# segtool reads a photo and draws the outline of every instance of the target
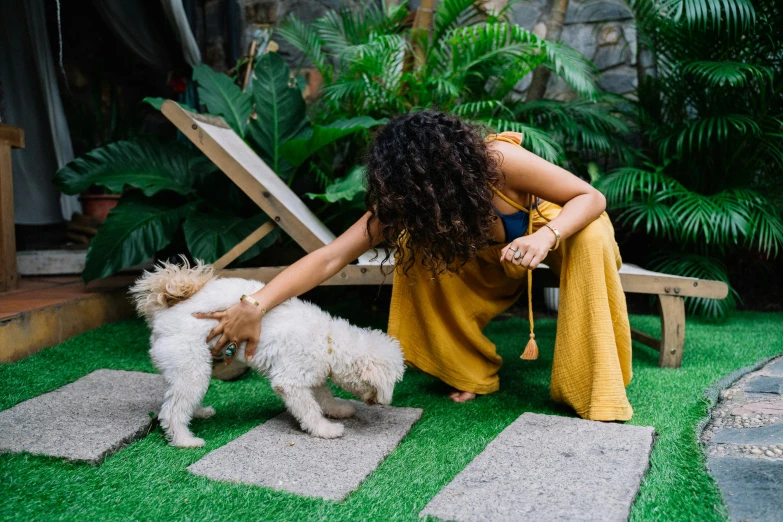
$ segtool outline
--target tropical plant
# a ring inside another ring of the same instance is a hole
[[[403,2],[395,6],[374,2],[357,11],[346,8],[327,11],[325,16],[309,25],[294,17],[288,18],[278,30],[284,39],[301,51],[325,79],[315,111],[317,121],[330,121],[339,117],[366,115],[378,118],[398,114],[416,107],[435,107],[487,125],[498,131],[512,130],[524,133],[526,147],[545,158],[558,164],[573,163],[579,158],[628,151],[622,136],[629,130],[595,85],[595,68],[587,59],[563,44],[549,42],[508,21],[506,8],[497,12],[491,12],[481,0],[443,0],[438,5],[431,34],[406,25],[407,6]],[[520,81],[538,67],[546,67],[565,80],[575,93],[576,99],[568,102],[547,101],[528,105],[514,89]],[[564,146],[573,154],[565,155]]]
[[[269,219],[232,183],[218,173],[217,167],[194,147],[178,142],[145,137],[141,139],[121,141],[93,150],[62,168],[56,175],[57,186],[65,193],[74,194],[96,186],[123,193],[120,203],[110,214],[91,243],[83,276],[85,281],[101,278],[154,257],[159,252],[180,239],[193,258],[213,262]],[[197,66],[193,72],[200,101],[211,115],[219,116],[250,145],[279,176],[291,185],[300,164],[346,137],[384,122],[367,117],[334,121],[327,125],[312,125],[307,117],[301,91],[282,58],[275,53],[267,53],[258,60],[248,92],[243,92],[231,77],[215,72],[205,65]],[[328,178],[324,184],[328,202],[353,202],[361,191],[340,189],[345,180],[338,180],[336,189]],[[278,232],[273,232],[239,258],[240,263],[250,260],[275,241]],[[159,109],[164,100],[149,98],[146,102]],[[357,176],[349,176],[349,182],[355,181]]]
[[[650,266],[675,274],[704,277],[730,282],[725,259],[743,252],[757,253],[769,258],[777,256],[783,243],[783,222],[781,218],[781,170],[783,166],[783,41],[783,5],[772,0],[629,0],[636,17],[641,45],[649,50],[654,60],[650,73],[640,78],[637,118],[647,162],[641,168],[620,168],[598,182],[611,208],[618,212],[620,221],[659,239]],[[735,307],[735,292],[725,301],[690,300],[689,309],[713,317],[723,316]]]

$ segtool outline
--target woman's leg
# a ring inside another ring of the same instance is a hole
[[[560,273],[560,295],[557,330],[551,384],[552,399],[571,405],[582,418],[605,421],[624,421],[631,418],[633,411],[626,397],[625,388],[632,378],[630,329],[625,299],[618,272],[622,263],[610,219],[604,214],[598,219],[565,241],[561,248],[551,254],[545,262]]]
[[[451,396],[455,402],[463,402],[481,394],[493,393],[500,386],[497,373],[503,360],[496,353],[495,345],[481,332],[489,321],[511,305],[525,287],[525,281],[508,278],[497,262],[493,264],[487,260],[499,257],[499,253],[494,252],[466,265],[459,275],[442,275],[435,277],[420,265],[416,265],[405,275],[398,269],[395,275],[388,332],[400,341],[407,364],[436,377],[457,390]]]

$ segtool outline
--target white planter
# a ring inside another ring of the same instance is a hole
[[[554,312],[558,312],[559,300],[559,288],[543,288],[544,296],[544,302],[547,309]]]

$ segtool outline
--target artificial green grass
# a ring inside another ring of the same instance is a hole
[[[394,405],[424,408],[424,415],[400,445],[357,490],[341,503],[306,498],[253,486],[217,482],[190,474],[184,469],[210,451],[221,446],[282,411],[283,406],[263,378],[255,375],[233,383],[214,381],[204,403],[214,405],[219,413],[211,419],[193,421],[194,432],[207,440],[206,448],[182,450],[166,445],[159,428],[103,462],[99,467],[30,455],[0,455],[0,514],[8,520],[413,520],[433,496],[462,470],[500,431],[525,411],[572,416],[570,410],[550,402],[548,391],[555,327],[553,319],[536,322],[541,358],[534,362],[518,359],[526,339],[527,323],[517,318],[492,323],[486,331],[507,361],[501,372],[501,391],[465,404],[454,404],[445,397],[447,389],[431,377],[410,370],[396,391]],[[632,520],[726,520],[718,490],[704,468],[704,460],[694,432],[697,422],[707,414],[702,394],[708,386],[729,373],[762,358],[783,352],[783,314],[739,313],[722,325],[688,320],[683,367],[677,370],[657,368],[657,352],[637,345],[634,355],[634,379],[627,391],[635,412],[631,424],[654,426],[658,435],[649,471],[632,512]],[[125,321],[88,332],[20,362],[0,366],[0,410],[59,387],[100,368],[153,372],[147,355],[148,331],[142,321]],[[653,334],[657,333],[658,319],[634,315],[632,325]]]

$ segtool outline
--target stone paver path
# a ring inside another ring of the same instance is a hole
[[[444,520],[468,521],[567,520],[592,521],[626,521],[644,475],[647,469],[654,436],[654,428],[597,422],[549,415],[525,413],[509,426],[449,484],[442,489],[423,510],[421,515],[432,515]]]
[[[783,358],[779,358],[756,371],[746,375],[720,393],[720,399],[712,412],[712,417],[702,434],[702,441],[705,445],[708,456],[708,468],[718,483],[732,520],[771,521],[783,521]]]
[[[107,456],[117,451],[130,442],[143,436],[149,430],[152,420],[150,413],[158,414],[164,391],[164,383],[161,375],[104,369],[95,371],[66,386],[26,401],[0,413],[0,452],[26,452],[98,464]]]
[[[357,487],[402,440],[422,414],[422,409],[381,406],[369,407],[354,401],[357,409],[355,418],[344,420],[345,432],[341,438],[328,440],[312,437],[302,432],[297,422],[286,411],[209,454],[187,468],[193,473],[217,480],[254,484],[306,496],[335,500],[342,500]]]

